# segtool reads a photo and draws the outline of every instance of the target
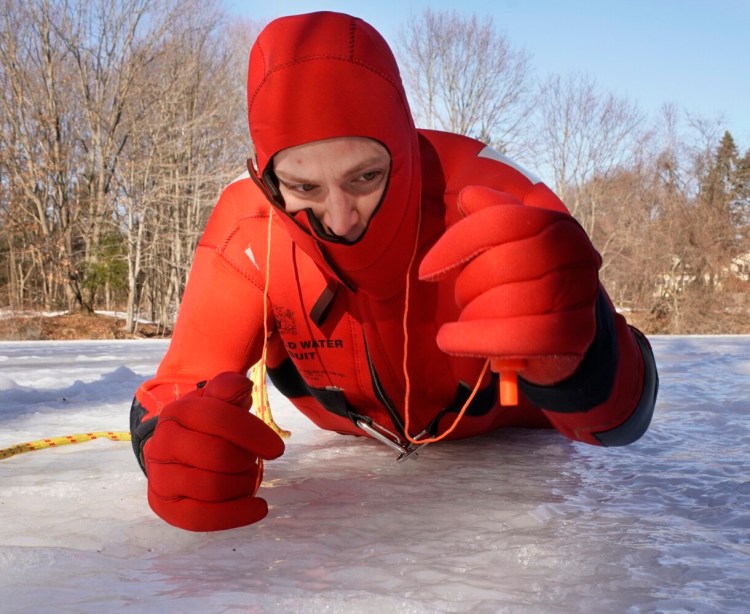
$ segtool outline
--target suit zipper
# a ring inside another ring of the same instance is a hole
[[[377,398],[387,411],[392,422],[398,433],[401,437],[405,438],[405,430],[404,425],[400,416],[383,389],[376,372],[369,350],[365,336],[363,335],[366,356],[374,392]]]

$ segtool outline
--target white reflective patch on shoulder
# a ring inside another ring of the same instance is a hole
[[[248,257],[256,269],[260,270],[255,257],[252,247],[248,247],[244,252]]]
[[[230,185],[241,180],[250,178],[250,174],[247,170],[230,182],[228,185]]]
[[[508,157],[488,146],[486,146],[479,152],[478,157],[488,158],[502,163],[513,168],[522,174],[534,184],[541,183],[541,179]]]

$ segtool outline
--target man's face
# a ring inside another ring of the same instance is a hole
[[[310,209],[328,235],[352,242],[361,237],[371,216],[382,198],[389,176],[391,159],[387,149],[375,140],[359,137],[341,137],[312,142],[282,150],[274,156],[272,163],[286,211],[293,213],[306,209]]]

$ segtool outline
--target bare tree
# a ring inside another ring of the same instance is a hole
[[[180,18],[174,20],[162,41],[159,62],[148,74],[135,112],[129,119],[134,137],[127,149],[128,156],[119,179],[123,192],[122,223],[127,232],[128,252],[128,329],[134,328],[136,311],[143,297],[148,297],[151,317],[167,327],[171,325],[182,295],[196,244],[212,206],[222,187],[243,170],[248,143],[245,107],[245,74],[248,49],[259,28],[252,22],[235,23],[231,29],[231,44],[227,44],[225,19],[217,7],[194,1],[192,10],[183,11]]]
[[[538,156],[543,167],[551,171],[554,189],[591,234],[594,230],[597,219],[597,208],[599,201],[595,192],[586,194],[583,188],[587,185],[594,187],[591,181],[597,177],[607,177],[609,173],[630,163],[643,135],[640,130],[644,117],[635,104],[627,99],[601,92],[593,79],[583,75],[573,75],[565,78],[557,76],[549,77],[541,86],[538,101],[541,149]]]
[[[3,67],[2,78],[3,139],[7,154],[4,160],[8,190],[14,200],[9,206],[9,221],[18,232],[14,239],[22,239],[17,272],[20,279],[33,273],[39,281],[39,294],[33,298],[49,310],[57,300],[58,289],[72,290],[67,280],[75,269],[76,227],[80,214],[76,180],[76,155],[80,147],[75,130],[79,117],[75,97],[70,94],[71,73],[66,63],[66,51],[54,28],[50,5],[45,2],[22,3],[11,0],[5,0],[0,25],[0,63]]]
[[[416,122],[421,127],[445,130],[477,138],[505,153],[519,154],[524,151],[526,123],[532,109],[529,62],[527,53],[512,48],[507,38],[497,31],[491,18],[462,17],[456,11],[442,12],[427,9],[421,14],[410,19],[401,30],[396,47]]]
[[[158,52],[158,46],[178,7],[174,0],[159,2],[152,0],[95,0],[91,2],[66,3],[59,18],[58,33],[68,50],[77,79],[76,83],[83,113],[83,123],[79,128],[85,150],[84,165],[80,178],[81,201],[85,208],[81,231],[84,267],[71,276],[71,283],[75,284],[80,304],[91,312],[98,285],[94,271],[101,270],[100,245],[103,233],[113,231],[111,214],[115,173],[130,134],[122,120],[142,92],[136,85],[143,80],[143,73],[151,69]]]

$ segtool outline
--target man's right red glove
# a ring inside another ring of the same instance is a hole
[[[160,414],[153,435],[144,445],[144,456],[148,482],[148,501],[154,512],[167,522],[180,528],[193,531],[212,531],[234,528],[256,522],[265,517],[268,511],[266,501],[255,496],[262,480],[263,470],[262,459],[275,459],[284,452],[284,442],[274,431],[250,412],[252,382],[241,374],[224,372],[208,382],[205,386],[166,406]]]
[[[552,385],[570,376],[579,366],[596,334],[596,303],[599,295],[598,272],[601,260],[582,227],[567,213],[525,205],[514,195],[479,186],[468,186],[458,194],[458,204],[465,217],[449,228],[423,258],[419,270],[420,280],[436,281],[457,270],[455,297],[461,311],[458,321],[445,323],[438,332],[437,345],[448,354],[512,360],[523,359],[526,365],[521,374],[527,381],[543,385]]]

